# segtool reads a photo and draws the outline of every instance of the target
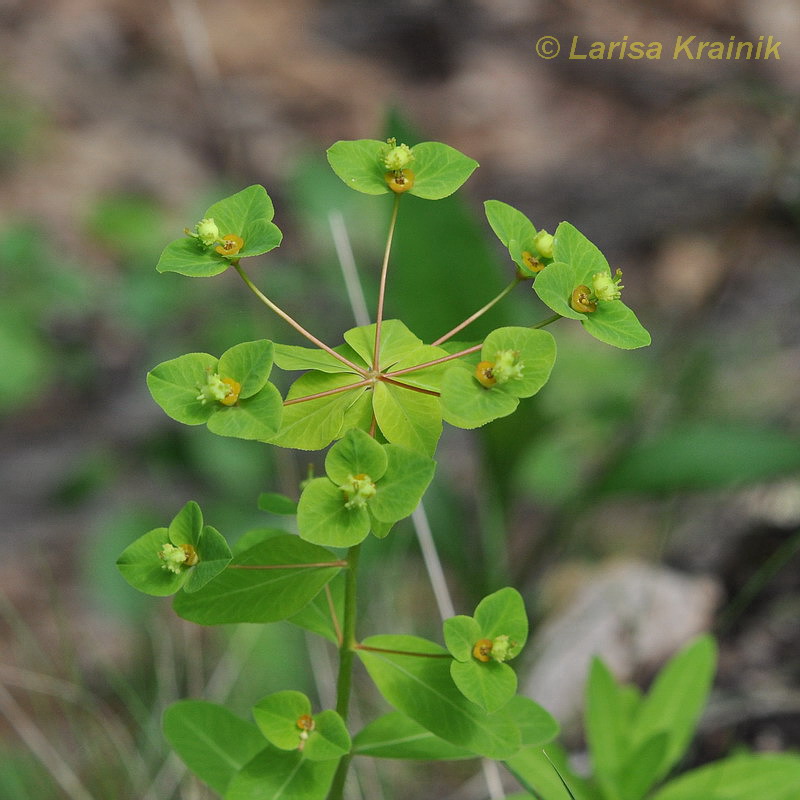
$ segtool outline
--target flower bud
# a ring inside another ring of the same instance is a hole
[[[199,557],[195,549],[192,545],[187,543],[176,546],[167,541],[157,556],[164,562],[162,568],[179,575],[184,567],[190,567],[195,565],[199,562]]]
[[[218,240],[220,235],[218,227],[213,218],[204,218],[195,225],[195,232],[190,234],[201,241],[207,247],[212,245]]]
[[[354,476],[349,476],[347,481],[339,487],[346,501],[344,507],[348,509],[363,508],[367,501],[378,492],[374,483],[368,475],[362,473]]]
[[[621,291],[624,287],[621,283],[622,271],[618,268],[613,278],[609,272],[602,271],[593,274],[592,279],[592,285],[595,297],[601,301],[607,302],[619,299],[621,295]]]
[[[522,378],[524,365],[519,359],[519,352],[510,350],[504,350],[498,352],[492,369],[492,373],[498,385],[502,385],[510,380]]]
[[[391,171],[400,171],[406,168],[414,158],[412,151],[406,144],[396,145],[396,139],[392,138],[386,141],[389,148],[385,154],[383,159],[386,170]]]
[[[541,230],[536,235],[534,239],[534,245],[542,257],[549,259],[553,257],[553,249],[554,237],[545,230]]]

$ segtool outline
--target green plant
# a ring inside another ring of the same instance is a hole
[[[705,705],[715,670],[716,646],[711,636],[702,636],[690,643],[663,667],[645,695],[635,686],[618,684],[605,664],[595,657],[587,685],[585,728],[593,769],[593,779],[580,778],[568,765],[565,750],[554,744],[543,748],[525,748],[508,760],[507,765],[531,794],[539,800],[632,800],[744,800],[754,797],[768,797],[772,800],[789,800],[796,797],[800,788],[800,759],[796,755],[739,753],[663,782],[686,753]]]
[[[191,230],[163,250],[157,270],[207,278],[233,268],[257,299],[315,346],[302,347],[263,340],[239,343],[217,356],[191,352],[155,366],[146,379],[152,396],[171,418],[188,425],[206,425],[212,433],[303,450],[327,450],[324,474],[304,481],[298,502],[274,493],[258,498],[263,509],[296,516],[297,532],[258,528],[245,533],[232,548],[216,529],[205,524],[199,505],[190,500],[168,525],[148,532],[127,547],[116,563],[128,583],[151,595],[173,595],[178,615],[203,625],[287,620],[331,641],[340,649],[336,708],[314,712],[309,698],[293,690],[264,697],[253,709],[254,724],[217,705],[198,700],[181,701],[166,712],[165,735],[189,768],[227,800],[342,798],[350,761],[355,755],[407,759],[464,759],[480,756],[505,761],[554,739],[558,725],[542,707],[517,693],[516,675],[508,662],[519,654],[529,633],[523,598],[509,586],[482,598],[473,615],[447,618],[442,636],[446,646],[412,635],[357,636],[357,573],[362,542],[370,535],[385,538],[396,523],[413,513],[435,474],[434,456],[444,422],[469,430],[510,414],[546,384],[556,358],[555,339],[543,328],[562,318],[575,320],[596,339],[626,350],[648,345],[651,337],[620,298],[622,282],[596,247],[570,223],[562,222],[553,234],[537,230],[524,214],[499,200],[485,203],[487,220],[515,263],[514,278],[499,294],[455,327],[426,344],[400,320],[383,318],[394,229],[405,194],[435,201],[455,193],[478,164],[448,145],[428,141],[410,148],[391,139],[338,142],[328,150],[328,162],[342,182],[361,193],[392,197],[389,227],[381,267],[375,323],[347,330],[334,348],[319,339],[256,286],[241,261],[271,251],[282,241],[265,188],[253,185],[213,205]],[[516,288],[529,282],[550,314],[534,324],[499,327],[478,341],[455,342],[453,338]],[[395,709],[352,735],[347,725],[354,658],[360,659],[380,693]],[[273,368],[300,373],[284,398],[270,379]]]

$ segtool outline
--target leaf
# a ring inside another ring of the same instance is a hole
[[[537,231],[531,221],[521,212],[506,203],[495,200],[487,200],[484,204],[485,211],[488,222],[499,239],[508,249],[512,260],[527,274],[531,273],[521,256],[523,251],[536,252],[534,241]]]
[[[118,558],[116,564],[123,577],[131,586],[144,593],[155,596],[168,596],[178,591],[186,579],[185,572],[176,574],[164,568],[164,563],[158,555],[169,541],[169,530],[162,526],[143,535],[127,547]]]
[[[396,378],[404,383],[433,391],[438,391],[440,386],[442,376],[447,369],[453,365],[449,361],[401,375]],[[388,377],[393,377],[391,373],[397,371],[423,364],[444,357],[449,354],[444,349],[427,345],[421,345],[406,351],[400,359],[392,366]]]
[[[507,709],[520,729],[523,747],[539,747],[552,741],[559,734],[559,725],[552,715],[536,702],[525,696],[517,695],[511,699]]]
[[[528,632],[528,620],[524,602],[519,592],[511,587],[505,587],[483,598],[476,608],[474,616],[479,628],[481,638],[493,639],[502,635],[508,636],[511,644],[507,658],[513,658],[520,652],[526,643]]]
[[[304,370],[314,370],[331,373],[353,372],[348,366],[322,349],[275,343],[274,348],[274,362],[280,368],[287,371]],[[333,349],[354,363],[361,365],[361,360],[358,355],[350,346],[345,344]],[[366,368],[366,362],[362,365]]]
[[[173,519],[169,526],[169,540],[173,545],[190,544],[196,547],[199,541],[203,525],[202,511],[197,503],[193,501],[188,501]]]
[[[650,439],[636,443],[621,457],[599,487],[607,493],[624,491],[663,494],[684,490],[699,490],[745,484],[768,479],[800,469],[800,439],[790,437],[776,429],[733,422],[689,422],[677,428],[665,430]]]
[[[553,336],[547,331],[518,327],[504,327],[492,331],[485,340],[481,352],[481,359],[494,363],[502,351],[513,351],[522,365],[522,375],[494,388],[504,391],[516,397],[527,398],[538,392],[548,380],[556,357],[556,345]]]
[[[586,283],[595,272],[610,270],[607,260],[597,246],[593,244],[590,240],[573,225],[565,221],[559,224],[554,234],[553,249],[554,260],[567,263],[572,267],[578,284]]]
[[[651,341],[650,335],[641,324],[632,310],[625,305],[621,300],[606,302],[598,302],[596,311],[586,315],[582,322],[584,329],[597,339],[607,344],[623,349],[634,349],[650,345]]]
[[[575,775],[568,764],[567,755],[559,745],[549,745],[544,749],[540,746],[526,747],[506,761],[506,768],[539,800],[570,800],[570,795],[564,787],[560,774],[569,787],[570,791],[576,800],[601,800],[600,794],[592,789],[586,781]]]
[[[515,672],[509,665],[494,661],[482,662],[472,659],[465,662],[455,661],[451,663],[450,670],[454,683],[462,694],[488,712],[496,711],[504,707],[516,693],[517,679]]]
[[[533,286],[535,292],[542,302],[561,316],[582,321],[589,315],[575,310],[570,304],[573,290],[582,283],[576,275],[573,265],[557,260],[546,266],[536,277]]]
[[[515,411],[519,403],[519,399],[497,387],[486,388],[481,385],[474,376],[472,371],[459,365],[447,370],[442,378],[440,399],[443,418],[448,423],[457,427],[469,429],[480,427],[495,419],[509,415]]]
[[[212,277],[225,271],[230,265],[230,261],[210,248],[206,247],[195,238],[191,237],[186,237],[174,241],[167,245],[163,251],[156,266],[158,273],[173,272],[191,277]]]
[[[344,619],[344,581],[341,573],[332,580],[314,597],[312,601],[296,614],[288,618],[289,622],[324,637],[338,646],[341,633],[341,626],[338,621]]]
[[[198,397],[199,387],[206,382],[207,373],[216,371],[218,361],[215,357],[205,353],[190,353],[162,363],[151,370],[147,375],[147,384],[154,401],[174,420],[189,425],[197,425],[205,423],[214,414],[215,408],[210,404],[202,404]]]
[[[703,635],[676,655],[662,668],[648,693],[640,703],[628,735],[633,746],[643,747],[661,732],[668,738],[661,752],[661,758],[653,767],[653,779],[647,788],[658,779],[662,778],[683,755],[693,736],[701,713],[706,704],[716,666],[716,648],[713,638]]]
[[[217,370],[222,378],[228,377],[234,379],[242,385],[239,394],[240,401],[250,397],[261,390],[267,382],[273,364],[273,344],[269,339],[239,343],[226,351],[220,357]]]
[[[388,461],[386,471],[377,483],[377,494],[367,502],[369,510],[380,522],[393,523],[413,513],[434,476],[436,462],[421,454],[390,443],[383,448],[388,457]]]
[[[366,507],[346,508],[343,494],[336,484],[326,478],[317,478],[307,483],[302,493],[298,505],[297,524],[301,536],[305,541],[336,547],[349,547],[362,541],[369,534],[370,528],[369,516]]]
[[[327,159],[335,174],[349,187],[370,195],[384,194],[391,191],[384,178],[385,169],[381,159],[387,143],[377,140],[363,139],[351,141],[338,141],[327,150]]]
[[[353,739],[353,754],[379,758],[433,760],[457,760],[475,758],[475,754],[470,751],[452,744],[436,736],[421,725],[400,712],[395,711],[385,714],[364,727]]]
[[[438,142],[423,142],[412,147],[414,159],[410,166],[415,176],[414,184],[408,193],[424,199],[438,200],[450,195],[462,186],[477,167],[478,163],[452,147]]]
[[[433,643],[413,636],[373,636],[364,641],[362,645],[396,652],[379,652],[359,648],[356,652],[384,697],[397,709],[436,735],[456,745],[491,758],[508,758],[520,747],[520,731],[505,710],[488,714],[466,699],[453,684],[449,668],[452,660],[444,649]],[[399,654],[396,650],[410,652],[417,655]]]
[[[329,551],[289,534],[273,537],[235,555],[230,565],[213,581],[194,593],[181,592],[174,598],[174,608],[178,615],[190,621],[206,625],[248,622],[272,622],[286,619],[299,611],[342,569],[337,566],[301,566],[307,564],[335,562],[337,558]],[[253,568],[258,566],[279,568]]]
[[[417,349],[423,345],[423,341],[410,331],[402,321],[394,319],[383,320],[381,327],[380,352],[380,370],[385,371],[392,367],[399,359],[404,357],[410,352]],[[374,358],[374,351],[376,326],[375,323],[351,329],[344,333],[344,339],[361,358],[366,363],[371,365]]]
[[[280,428],[283,411],[283,401],[276,387],[270,383],[266,383],[258,393],[246,399],[242,399],[232,406],[217,405],[207,424],[209,430],[218,435],[250,440],[269,441]]]
[[[190,770],[217,792],[223,794],[238,771],[267,745],[257,726],[238,717],[222,706],[199,700],[182,700],[170,706],[164,713],[163,726],[165,738]]]
[[[652,800],[748,800],[760,799],[771,800],[795,800],[800,794],[800,757],[793,754],[745,754],[734,756],[693,770],[672,780],[653,795]]]
[[[252,185],[212,205],[205,213],[205,218],[213,218],[218,227],[221,235],[234,234],[241,236],[244,240],[243,248],[236,254],[237,258],[259,255],[279,246],[282,238],[281,232],[271,221],[274,215],[274,208],[272,202],[263,186]]]
[[[647,791],[659,778],[660,766],[663,762],[669,743],[669,735],[665,732],[660,732],[648,739],[632,750],[619,772],[616,781],[622,800],[641,800]]]
[[[297,511],[297,502],[286,496],[278,493],[260,493],[257,503],[260,510],[279,515],[295,515]]]
[[[319,450],[328,445],[340,432],[346,410],[360,397],[365,389],[359,388],[311,400],[284,406],[280,429],[269,441],[273,444],[283,447],[305,450]],[[360,377],[353,373],[326,374],[319,372],[310,372],[305,374],[292,384],[286,399],[290,400],[344,387],[358,383]]]
[[[301,752],[287,752],[267,747],[248,762],[232,780],[225,794],[225,800],[325,800],[337,768],[337,760],[315,761],[305,758]]]
[[[325,469],[331,481],[338,485],[343,484],[354,475],[365,474],[374,482],[379,480],[386,471],[388,460],[387,454],[383,447],[364,431],[353,429],[346,433],[344,437],[332,446],[325,459]]]
[[[204,526],[195,545],[199,560],[196,565],[187,570],[187,578],[183,586],[184,591],[189,592],[197,591],[222,572],[232,560],[232,554],[226,540],[216,529],[210,526]]]
[[[303,752],[307,758],[317,761],[324,761],[332,759],[338,759],[349,752],[351,748],[351,740],[344,722],[338,713],[331,709],[326,709],[314,716],[315,729],[311,732]]]
[[[373,408],[380,430],[389,442],[429,455],[433,454],[442,431],[441,416],[438,399],[432,396],[384,382],[379,380],[374,387]]]
[[[463,615],[456,615],[445,620],[443,624],[444,639],[448,650],[457,661],[468,662],[473,658],[473,649],[475,645],[482,637],[480,628],[474,617]]]

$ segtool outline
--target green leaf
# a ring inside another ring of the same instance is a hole
[[[480,631],[480,638],[493,639],[502,635],[508,635],[511,645],[507,658],[514,658],[522,649],[526,643],[528,632],[528,620],[523,599],[518,591],[510,587],[505,587],[483,598],[476,608],[474,616]]]
[[[748,800],[762,799],[769,800],[795,800],[800,794],[800,757],[793,754],[748,754],[735,756],[693,770],[671,781],[654,794],[652,800]]]
[[[217,792],[223,794],[238,771],[267,745],[257,726],[241,719],[225,708],[215,704],[198,700],[183,700],[172,705],[164,712],[163,727],[165,738],[190,770]]]
[[[519,403],[518,398],[496,387],[486,388],[481,385],[474,376],[473,371],[458,365],[447,370],[442,378],[440,400],[443,419],[450,424],[459,427],[469,429],[480,427],[495,419],[509,415],[515,411]]]
[[[449,361],[401,375],[396,378],[406,384],[433,391],[439,391],[442,377],[445,371],[453,365]],[[392,377],[391,372],[398,371],[441,358],[449,354],[442,348],[429,345],[421,345],[407,350],[403,355],[392,367],[388,377]]]
[[[413,513],[434,476],[436,466],[434,461],[421,454],[390,443],[383,448],[388,458],[386,471],[378,482],[376,495],[368,501],[368,508],[377,520],[386,523],[393,523]]]
[[[306,370],[314,370],[331,373],[352,372],[349,367],[322,349],[275,343],[274,348],[274,362],[280,368],[287,371]],[[350,346],[345,344],[333,349],[354,363],[361,365],[361,360],[358,355]],[[366,363],[362,363],[365,368]]]
[[[450,195],[462,186],[477,167],[478,163],[452,147],[438,142],[423,142],[412,147],[414,161],[409,165],[415,176],[414,186],[408,192],[418,197],[431,200],[438,200]]]
[[[246,399],[240,400],[233,406],[218,405],[207,423],[209,430],[218,435],[250,440],[267,441],[275,435],[281,424],[283,409],[283,401],[276,387],[268,382],[258,393]]]
[[[436,736],[421,725],[400,712],[395,711],[384,715],[375,720],[362,729],[353,739],[353,754],[379,758],[433,760],[457,760],[475,758],[475,753],[450,743]]]
[[[253,716],[261,732],[268,741],[277,748],[284,750],[298,750],[301,740],[301,731],[297,725],[297,721],[302,715],[311,715],[311,702],[304,694],[298,691],[288,690],[272,694],[259,701],[252,709]]]
[[[327,159],[335,174],[349,187],[370,195],[386,194],[390,191],[384,177],[385,173],[382,156],[387,143],[377,140],[364,139],[351,141],[338,141],[327,150]]]
[[[210,526],[204,526],[195,545],[199,560],[196,565],[187,570],[188,576],[183,586],[185,592],[196,592],[222,572],[232,560],[232,554],[226,540],[216,529]]]
[[[571,224],[565,221],[559,224],[554,234],[553,251],[554,261],[564,262],[572,267],[576,281],[575,285],[586,284],[594,273],[604,271],[610,271],[607,260],[600,250],[583,234]]]
[[[706,703],[715,671],[716,659],[716,648],[713,638],[704,635],[686,647],[669,661],[659,673],[649,692],[640,703],[628,735],[633,746],[642,747],[662,733],[667,737],[660,760],[653,765],[651,782],[646,788],[666,774],[684,754],[693,736],[701,713]]]
[[[504,707],[516,693],[517,679],[515,672],[509,665],[494,661],[482,662],[472,659],[465,662],[455,661],[451,663],[450,670],[454,683],[462,694],[488,712],[496,711]]]
[[[307,450],[318,450],[325,447],[338,436],[342,426],[345,413],[365,391],[364,387],[298,403],[284,406],[280,429],[269,441],[277,446]],[[289,400],[356,384],[361,378],[353,373],[326,374],[319,372],[307,372],[292,384],[286,399]]]
[[[274,208],[272,202],[263,186],[252,185],[229,197],[215,203],[206,212],[204,217],[214,219],[221,235],[236,234],[244,240],[243,248],[236,254],[237,258],[259,255],[279,246],[282,238],[281,232],[271,221],[274,215]]]
[[[206,625],[246,622],[272,622],[288,618],[302,609],[342,569],[337,566],[306,566],[302,565],[335,562],[337,558],[329,551],[289,534],[272,537],[236,554],[228,567],[212,581],[198,591],[190,594],[182,592],[175,596],[174,609],[183,618]]]
[[[625,305],[621,300],[606,302],[598,302],[596,311],[585,315],[582,323],[585,330],[597,339],[607,344],[623,349],[634,349],[650,345],[651,341],[650,335],[641,324],[632,310]]]
[[[520,729],[523,747],[539,747],[552,741],[559,734],[559,725],[552,715],[536,702],[525,696],[517,695],[511,699],[508,709]]]
[[[334,622],[334,615],[337,622],[344,618],[344,583],[343,576],[341,573],[332,580],[315,596],[313,600],[296,614],[288,618],[289,622],[324,637],[334,644],[338,646],[341,631]]]
[[[442,431],[441,414],[438,399],[434,396],[407,389],[379,380],[374,387],[373,408],[380,430],[388,441],[427,455],[433,455]]]
[[[419,348],[423,345],[423,341],[410,331],[403,322],[393,319],[383,320],[381,327],[380,352],[379,362],[381,371],[385,371],[392,367],[400,358],[406,357],[409,352]],[[344,339],[361,358],[366,363],[371,365],[374,358],[375,334],[376,326],[375,323],[351,329],[344,333]]]
[[[604,492],[643,492],[657,494],[670,494],[677,491],[710,489],[745,484],[768,479],[800,469],[800,439],[790,437],[780,430],[732,422],[690,422],[635,444],[622,456],[599,487]]]
[[[315,728],[310,734],[304,749],[305,756],[311,760],[324,761],[331,759],[338,759],[350,751],[351,747],[351,740],[344,722],[338,713],[331,709],[326,709],[314,716]]]
[[[203,528],[203,516],[199,505],[193,501],[188,501],[173,519],[169,526],[169,540],[173,545],[189,544],[196,547],[200,539],[201,532]]]
[[[169,541],[169,530],[162,526],[143,535],[126,548],[118,558],[116,564],[124,579],[133,587],[142,592],[155,596],[168,596],[178,591],[186,580],[186,573],[182,572],[177,574],[165,569],[164,563],[158,555]]]
[[[361,643],[368,648],[382,648],[382,652],[366,649],[357,649],[357,653],[384,697],[397,709],[436,735],[458,746],[491,758],[507,758],[519,749],[520,743],[519,729],[505,710],[488,714],[466,699],[453,684],[449,668],[452,659],[444,649],[429,641],[411,636],[373,636]]]
[[[212,277],[225,271],[230,265],[230,261],[210,248],[206,247],[194,237],[186,237],[174,241],[167,245],[163,251],[156,266],[158,272],[173,272],[191,277]]]
[[[518,327],[505,327],[494,330],[487,336],[481,351],[481,360],[489,361],[493,363],[497,360],[498,354],[504,351],[511,351],[517,354],[518,363],[522,363],[522,375],[518,378],[513,378],[495,388],[517,397],[524,398],[532,396],[542,388],[549,378],[556,356],[556,345],[553,336],[547,331]]]
[[[332,446],[325,459],[325,467],[328,477],[337,485],[343,484],[354,475],[367,474],[373,482],[378,481],[386,471],[388,460],[387,454],[383,447],[364,431],[353,429],[345,434],[343,438]]]
[[[457,615],[445,620],[443,624],[444,637],[447,648],[456,660],[462,662],[469,662],[473,657],[473,649],[475,645],[482,637],[480,628],[474,617],[463,615]]]
[[[507,769],[539,800],[570,800],[570,795],[564,787],[559,772],[567,784],[572,795],[577,800],[606,800],[585,781],[574,774],[569,765],[567,755],[559,745],[549,745],[544,749],[540,746],[526,747],[506,761]]]
[[[191,353],[161,363],[147,374],[147,384],[154,401],[174,420],[189,425],[197,425],[206,423],[216,410],[213,404],[202,404],[198,397],[200,386],[206,382],[208,372],[216,372],[218,361],[215,357],[205,353]]]
[[[257,340],[238,344],[224,352],[220,358],[217,369],[221,377],[231,377],[242,385],[239,394],[240,401],[250,397],[261,390],[266,384],[271,371],[273,360],[273,343],[268,340]]]
[[[297,519],[298,528],[303,539],[316,544],[338,547],[349,547],[359,543],[369,534],[370,528],[369,516],[366,507],[346,508],[343,494],[336,484],[326,478],[317,478],[306,484],[299,501]]]
[[[278,493],[261,493],[258,498],[257,505],[260,510],[279,515],[295,515],[297,511],[297,502],[286,496]]]
[[[487,200],[484,204],[487,220],[500,241],[508,248],[511,259],[527,274],[531,274],[522,258],[522,251],[528,251],[535,255],[534,239],[538,231],[526,215],[506,203],[495,200]]]
[[[538,273],[533,286],[535,292],[542,302],[561,316],[582,321],[590,315],[574,310],[570,304],[573,290],[582,283],[577,277],[576,272],[572,265],[558,260],[546,266],[542,271]]]
[[[616,784],[619,790],[622,800],[641,800],[647,791],[659,778],[660,766],[664,761],[665,753],[669,744],[669,736],[665,731],[654,735],[631,750],[626,761],[618,773]]]
[[[268,747],[248,762],[234,778],[225,794],[225,800],[325,800],[337,768],[337,760],[314,761],[304,757],[303,753],[297,751],[288,752]]]

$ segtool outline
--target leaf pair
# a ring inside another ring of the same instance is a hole
[[[423,142],[409,149],[414,159],[408,164],[413,173],[413,184],[407,193],[426,199],[437,200],[448,196],[460,188],[478,165],[476,161],[445,144],[434,142]],[[365,194],[378,195],[391,192],[387,179],[388,170],[384,159],[387,149],[387,143],[378,140],[365,139],[350,141],[338,141],[328,149],[327,156],[331,167],[336,174],[347,186]]]
[[[553,336],[545,331],[519,327],[507,327],[494,330],[486,338],[481,349],[480,363],[494,366],[503,354],[512,354],[521,374],[503,383],[497,383],[487,387],[480,382],[475,373],[475,359],[449,368],[441,379],[440,398],[443,417],[450,424],[464,428],[473,428],[481,426],[495,419],[509,415],[515,411],[521,398],[530,397],[541,389],[548,379],[556,358],[556,346]]]
[[[576,228],[568,222],[562,222],[556,229],[552,246],[552,260],[542,259],[544,266],[535,276],[534,291],[545,304],[561,316],[580,321],[586,331],[599,340],[619,348],[630,349],[650,345],[650,335],[642,326],[633,311],[619,299],[597,302],[595,311],[583,312],[575,309],[571,303],[573,292],[580,286],[592,287],[594,275],[603,275],[607,281],[611,281],[611,270],[602,252]],[[513,261],[527,274],[531,274],[523,255],[524,250],[535,251],[536,229],[527,217],[509,205],[496,200],[485,203],[486,214],[492,228],[502,243],[506,246]]]
[[[226,568],[232,557],[228,543],[217,530],[204,524],[201,510],[195,502],[189,501],[174,518],[168,528],[158,528],[145,534],[126,548],[116,562],[121,574],[130,585],[142,592],[157,596],[165,596],[173,594],[182,588],[189,593],[197,592]],[[168,555],[171,550],[177,556],[170,570]]]
[[[244,240],[241,248],[235,254],[236,259],[263,254],[277,247],[282,239],[282,233],[272,221],[274,210],[272,202],[263,186],[253,185],[212,205],[205,213],[205,218],[213,220],[221,236],[234,235]],[[224,271],[231,265],[231,257],[218,253],[214,246],[206,246],[197,238],[190,236],[171,242],[163,251],[157,265],[158,272],[174,272],[192,277],[211,277]]]
[[[381,445],[362,430],[352,429],[329,450],[325,460],[326,478],[315,478],[304,487],[298,506],[298,527],[302,538],[314,543],[338,547],[349,547],[362,541],[372,529],[377,535],[385,535],[394,523],[413,512],[434,474],[435,462],[425,456],[394,444]]]
[[[211,431],[219,435],[246,439],[267,440],[279,429],[283,408],[280,393],[268,380],[272,368],[273,346],[267,339],[238,344],[226,351],[219,359],[206,353],[190,353],[162,363],[148,373],[147,384],[153,398],[171,418],[188,425],[206,424]],[[209,389],[221,386],[220,395],[217,400]],[[237,395],[222,397],[222,392],[227,390]]]

